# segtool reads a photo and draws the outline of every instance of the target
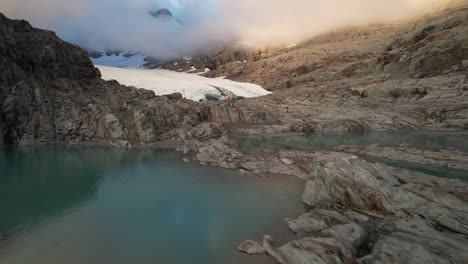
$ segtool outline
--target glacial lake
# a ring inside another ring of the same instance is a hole
[[[168,264],[186,264],[275,263],[266,256],[249,257],[237,252],[237,246],[246,239],[260,240],[265,233],[278,238],[285,238],[290,235],[283,219],[287,217],[296,217],[304,211],[300,198],[304,185],[302,181],[293,177],[281,177],[261,178],[243,175],[236,171],[207,167],[182,162],[179,154],[175,151],[134,149],[130,150],[99,147],[52,146],[34,148],[0,149],[0,264],[104,264],[147,264],[161,263]]]

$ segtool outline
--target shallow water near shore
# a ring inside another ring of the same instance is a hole
[[[6,149],[0,151],[0,264],[31,264],[119,263],[175,263],[212,264],[223,263],[272,263],[271,259],[265,256],[255,257],[245,256],[237,251],[237,245],[247,239],[260,239],[264,234],[269,233],[280,238],[289,234],[283,221],[284,217],[298,216],[304,211],[300,198],[303,188],[303,182],[293,177],[274,177],[265,179],[243,175],[238,172],[183,163],[179,154],[174,151],[158,150],[128,150],[97,147],[75,147],[54,146],[34,148]]]
[[[468,132],[443,132],[417,131],[399,131],[377,132],[378,131],[359,134],[343,133],[320,133],[307,135],[267,136],[247,136],[235,138],[238,148],[246,150],[264,149],[277,150],[327,151],[336,151],[334,148],[341,145],[358,145],[362,146],[374,144],[379,144],[391,146],[395,146],[403,144],[412,146],[420,149],[437,150],[457,149],[468,153]],[[468,172],[460,170],[432,167],[426,166],[419,164],[408,162],[395,161],[386,159],[366,156],[362,156],[362,158],[371,162],[378,162],[393,166],[421,172],[438,177],[452,178],[456,178],[468,180]]]
[[[317,151],[333,151],[335,146],[346,145],[368,145],[373,144],[394,145],[407,144],[422,149],[435,150],[455,148],[463,151],[468,152],[468,132],[449,132],[411,131],[374,131],[363,133],[343,133],[333,132],[304,135],[273,136],[269,135],[261,136],[245,136],[236,138],[239,148],[244,149],[263,148],[267,149],[282,150],[288,149],[291,150]]]

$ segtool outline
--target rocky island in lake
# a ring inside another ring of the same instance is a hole
[[[289,33],[303,27],[304,34],[284,35],[290,43],[276,42],[277,31],[256,32],[258,45],[242,43],[241,34],[220,34],[233,29],[239,18],[213,16],[229,7],[245,15],[252,31],[258,26],[246,8],[254,4],[203,3],[197,8],[183,1],[171,8],[162,8],[160,0],[135,15],[137,8],[123,9],[131,19],[141,18],[137,25],[159,37],[147,36],[120,25],[121,17],[102,16],[115,22],[125,36],[115,37],[105,22],[96,32],[105,29],[110,33],[85,40],[72,29],[89,30],[93,28],[64,9],[73,27],[64,22],[60,26],[42,14],[27,13],[23,1],[6,0],[0,9],[0,36],[0,263],[75,263],[79,257],[89,263],[274,263],[291,264],[326,263],[468,263],[468,2],[459,0],[436,3],[398,0],[393,3],[373,3],[388,11],[379,13],[366,3],[372,15],[363,11],[361,20],[341,9],[344,17],[329,16],[299,19],[280,12],[284,16]],[[273,16],[281,5],[272,3],[263,10]],[[333,26],[308,30],[326,18]],[[220,26],[204,21],[210,15],[218,19]],[[311,8],[313,4],[294,0],[298,7]],[[206,40],[191,36],[196,28]],[[272,43],[261,43],[261,36],[271,37]],[[353,12],[367,1],[361,1],[348,11]],[[106,4],[97,4],[89,17]],[[58,32],[36,28],[35,23]],[[334,9],[341,1],[329,1]],[[145,44],[136,46],[134,37]],[[267,15],[257,14],[258,18],[269,19]],[[76,1],[56,0],[56,4]],[[301,17],[300,8],[291,7]],[[331,11],[323,4],[323,13]]]

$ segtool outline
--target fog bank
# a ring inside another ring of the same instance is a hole
[[[296,0],[283,1],[267,0],[98,0],[0,0],[0,11],[13,18],[20,18],[28,20],[35,26],[52,30],[64,39],[89,49],[102,50],[108,49],[117,50],[139,51],[152,56],[164,58],[187,56],[210,50],[215,45],[236,41],[258,45],[296,42],[322,32],[342,26],[381,22],[411,17],[427,11],[451,0]],[[179,20],[183,21],[183,25],[165,21],[160,21],[149,15],[149,11],[155,11],[160,8],[168,8]]]

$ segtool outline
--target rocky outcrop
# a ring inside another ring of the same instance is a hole
[[[203,119],[207,121],[228,124],[231,129],[242,134],[257,134],[290,132],[303,133],[326,132],[351,132],[358,133],[375,130],[429,129],[436,130],[464,130],[468,125],[468,110],[466,106],[468,101],[468,79],[465,74],[456,74],[420,79],[387,80],[385,76],[370,76],[364,79],[352,79],[340,81],[326,82],[319,85],[312,83],[292,89],[279,91],[270,96],[229,102],[219,102],[210,104],[204,108]]]
[[[186,156],[188,160],[192,159],[205,164],[240,170],[262,176],[275,174],[297,176],[305,180],[306,184],[302,199],[312,210],[296,219],[284,219],[290,228],[298,238],[278,247],[270,236],[266,236],[261,244],[248,241],[241,245],[244,252],[260,252],[265,251],[280,263],[291,264],[316,263],[466,263],[468,256],[464,249],[468,244],[468,185],[466,181],[433,177],[422,173],[391,167],[383,164],[367,162],[351,154],[337,152],[269,151],[251,150],[251,152],[244,152],[231,148],[232,144],[228,138],[224,137],[220,139],[203,142],[195,141],[187,143],[181,150]]]
[[[459,72],[464,70],[463,62],[467,57],[466,37],[467,33],[466,1],[461,0],[442,9],[432,11],[421,17],[377,25],[358,27],[349,27],[319,35],[305,42],[289,48],[278,47],[263,51],[258,59],[250,59],[241,64],[227,61],[209,74],[213,76],[226,76],[240,81],[253,82],[272,90],[290,89],[311,82],[317,83],[342,79],[355,79],[364,78],[373,74],[388,74],[393,79],[419,78],[443,75],[452,72]]]
[[[271,119],[269,121],[267,114],[256,108],[252,109],[252,110],[247,107],[241,107],[232,103],[213,103],[207,105],[203,110],[202,114],[204,120],[211,122],[226,123],[232,124],[253,123],[255,124],[272,123],[276,121]]]
[[[314,236],[308,235],[298,240],[292,241],[278,248],[277,251],[287,259],[287,263],[355,263],[355,257],[358,253],[358,249],[364,246],[368,240],[368,236],[367,232],[361,223],[355,220],[350,220],[343,214],[333,211],[318,209],[300,217],[303,219],[307,219],[310,221],[319,221],[323,224],[319,226],[311,225],[303,225],[306,227],[314,227]]]
[[[167,133],[181,127],[190,128],[198,124],[200,111],[195,103],[183,100],[177,97],[156,97],[153,92],[120,85],[116,82],[105,82],[101,80],[99,71],[95,69],[86,52],[74,45],[62,41],[54,33],[34,28],[25,21],[11,20],[0,14],[0,146],[31,145],[59,142],[75,143],[87,141],[102,142],[122,146],[149,144],[165,138]]]
[[[308,235],[300,239],[293,241],[273,250],[272,256],[280,263],[298,264],[309,263],[438,263],[465,263],[468,256],[464,249],[468,245],[465,237],[442,231],[420,218],[410,218],[406,219],[392,217],[376,220],[360,220],[354,219],[342,212],[330,211],[324,211],[334,216],[325,218],[330,221],[329,225],[319,230],[313,235]],[[322,217],[320,212],[314,212],[309,213],[317,217]]]
[[[290,127],[289,132],[303,132],[307,133],[336,131],[345,132],[361,132],[373,130],[432,129],[436,130],[449,129],[464,130],[468,123],[468,110],[467,106],[468,94],[466,88],[468,80],[465,74],[453,74],[448,76],[434,77],[419,80],[411,79],[406,79],[398,81],[381,79],[381,77],[370,77],[365,79],[328,82],[316,87],[312,84],[276,92],[270,96],[245,100],[229,103],[220,103],[214,107],[212,118],[206,120],[231,124],[241,124],[244,129],[246,125],[255,126],[262,126],[269,131],[268,127],[281,125]]]
[[[381,230],[385,234],[382,239],[378,240],[370,254],[360,259],[359,262],[364,264],[371,263],[465,263],[468,259],[468,255],[464,249],[468,246],[466,238],[458,234],[441,230],[436,226],[421,218],[403,219],[387,218],[380,222],[377,228]]]
[[[337,153],[316,153],[311,155],[312,161],[310,175],[303,196],[304,202],[316,208],[348,208],[367,213],[370,217],[357,217],[350,219],[333,211],[335,223],[327,225],[320,211],[312,211],[297,220],[289,221],[290,229],[311,232],[305,238],[283,245],[277,250],[291,263],[308,263],[315,261],[327,263],[350,263],[354,259],[362,258],[360,263],[416,263],[441,263],[447,260],[453,263],[465,263],[468,259],[464,249],[468,244],[466,237],[468,233],[468,205],[456,196],[466,197],[466,182],[462,191],[456,184],[452,185],[447,182],[443,188],[429,182],[432,177],[426,176],[426,182],[415,182],[410,172],[396,169],[380,164],[369,163],[347,154]],[[364,222],[368,218],[373,218],[373,223],[367,226]],[[370,254],[362,255],[358,250],[370,251]],[[331,251],[331,254],[323,254]]]
[[[379,61],[379,66],[394,74],[409,74],[417,78],[440,75],[448,72],[464,70],[463,60],[468,57],[467,34],[468,36],[468,20],[465,12],[458,12],[454,13],[449,13],[417,24],[410,30],[398,36],[387,48],[387,52],[383,54]]]
[[[398,214],[412,216],[420,216],[438,225],[463,234],[468,234],[468,205],[462,200],[456,197],[457,187],[446,190],[419,182],[413,182],[411,173],[398,173],[403,169],[396,169],[385,165],[366,162],[352,155],[341,153],[315,153],[311,165],[312,169],[303,196],[303,201],[312,206],[329,207],[338,204],[347,208],[363,211],[382,216]],[[458,193],[460,197],[464,193]],[[427,176],[428,181],[432,178]]]

